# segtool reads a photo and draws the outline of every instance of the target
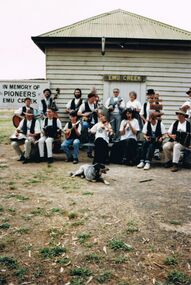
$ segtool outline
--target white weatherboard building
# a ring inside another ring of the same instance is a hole
[[[75,88],[81,88],[84,99],[93,87],[96,87],[99,95],[105,101],[112,92],[113,87],[119,87],[121,94],[127,101],[129,91],[136,91],[138,94],[138,99],[143,103],[145,99],[146,90],[151,88],[159,92],[164,105],[164,110],[165,114],[163,117],[164,123],[168,126],[175,117],[175,112],[179,107],[187,98],[186,92],[191,85],[191,32],[186,31],[154,20],[125,11],[119,9],[90,18],[84,20],[62,28],[31,38],[35,43],[46,55],[46,79],[50,82],[52,91],[59,87],[61,91],[58,103],[61,117],[65,118],[64,111],[65,105],[73,96],[73,92]]]

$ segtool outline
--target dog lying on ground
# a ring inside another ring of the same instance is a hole
[[[109,169],[103,164],[98,163],[91,165],[85,164],[81,166],[80,167],[76,172],[72,173],[70,173],[71,177],[79,176],[82,178],[84,178],[89,181],[94,182],[102,182],[107,185],[109,185],[109,181],[108,183],[105,179],[104,180],[102,176],[103,172],[105,175]]]

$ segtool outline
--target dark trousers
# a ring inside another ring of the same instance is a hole
[[[159,145],[155,142],[150,142],[145,140],[143,143],[142,149],[141,152],[141,160],[147,161],[151,161],[154,155],[154,152],[155,150],[158,146]]]
[[[130,139],[126,139],[121,141],[123,152],[123,160],[125,163],[129,163],[130,162],[135,163],[136,158],[137,146],[137,141],[133,138],[128,138]]]
[[[94,159],[93,163],[99,163],[106,164],[106,163],[108,159],[108,153],[109,149],[108,144],[103,138],[97,138],[94,143],[95,143],[94,155]]]

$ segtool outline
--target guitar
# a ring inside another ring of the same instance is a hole
[[[79,119],[76,123],[72,124],[72,128],[69,129],[69,128],[65,130],[64,135],[65,133],[65,138],[68,139],[69,139],[70,136],[72,131],[75,127],[77,125],[81,122],[80,121]]]

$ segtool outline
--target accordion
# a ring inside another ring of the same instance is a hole
[[[190,133],[181,131],[177,131],[176,134],[176,141],[182,145],[186,147],[188,147],[190,145],[191,135]]]
[[[57,129],[52,126],[47,126],[43,129],[44,131],[44,133],[46,137],[56,138],[57,136]]]

